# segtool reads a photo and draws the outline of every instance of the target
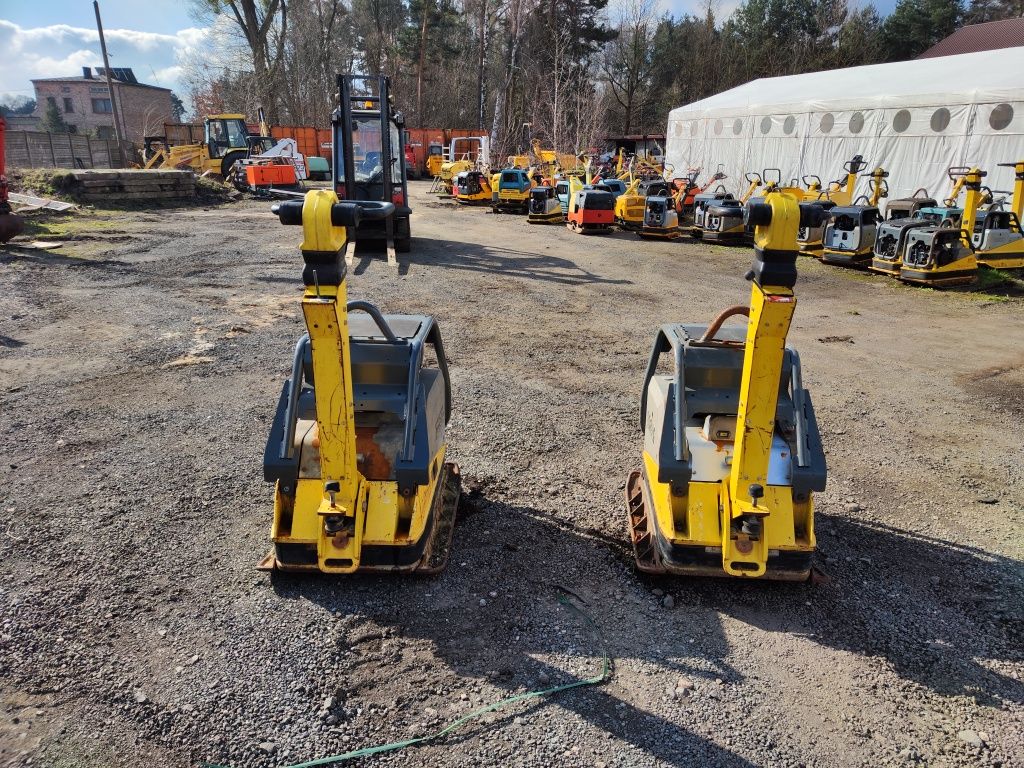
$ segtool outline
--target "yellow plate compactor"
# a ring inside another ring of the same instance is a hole
[[[296,345],[291,376],[282,391],[264,457],[264,477],[276,486],[272,530],[273,551],[261,564],[261,568],[336,573],[379,571],[431,573],[441,570],[447,562],[460,491],[458,467],[447,462],[445,433],[451,410],[450,381],[439,328],[429,315],[384,315],[370,303],[347,300],[345,251],[346,229],[366,220],[387,218],[392,202],[340,202],[332,190],[309,191],[303,201],[288,201],[273,207],[283,223],[303,226],[304,293],[301,304],[307,330]],[[436,365],[426,365],[425,351],[431,348]]]
[[[803,388],[799,355],[785,344],[794,308],[798,227],[819,226],[825,214],[819,206],[801,205],[796,197],[783,192],[769,192],[762,201],[747,204],[747,223],[754,226],[755,261],[748,277],[752,282],[750,306],[734,306],[723,311],[710,325],[666,324],[657,334],[643,384],[640,417],[644,438],[642,470],[631,473],[626,486],[628,525],[639,570],[646,572],[801,581],[810,578],[815,546],[812,492],[824,490],[826,477],[825,459],[809,393]],[[658,374],[659,360],[670,351],[675,365],[672,374]],[[735,314],[748,317],[746,327],[723,327],[724,321]]]

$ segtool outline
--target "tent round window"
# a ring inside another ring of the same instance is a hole
[[[933,131],[939,133],[943,131],[948,127],[951,118],[950,111],[944,107],[936,109],[931,118],[930,126]]]
[[[990,116],[989,121],[990,127],[994,130],[1003,130],[1013,121],[1014,111],[1011,105],[1004,103],[994,108]]]
[[[743,126],[741,118],[736,118],[733,124],[733,135],[740,135]]]
[[[903,109],[896,113],[893,120],[893,130],[898,133],[903,133],[909,128],[911,121],[911,114],[909,110]]]
[[[827,113],[822,116],[819,124],[819,128],[822,133],[828,133],[834,128],[834,117],[831,113]]]
[[[766,134],[770,131],[772,123],[772,118],[769,116],[765,116],[762,120],[760,124],[760,130],[762,134]]]
[[[721,135],[723,128],[723,123],[721,119],[717,119],[714,126],[714,131],[715,135]]]
[[[788,135],[793,133],[795,129],[795,117],[791,115],[785,119],[783,129],[784,133]]]
[[[862,112],[856,112],[851,116],[849,123],[849,129],[851,133],[858,134],[863,130],[864,124],[864,117]]]

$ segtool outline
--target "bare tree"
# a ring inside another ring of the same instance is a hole
[[[622,132],[628,135],[633,127],[635,113],[649,104],[648,88],[655,64],[652,48],[655,20],[652,0],[631,0],[620,12],[617,26],[619,35],[606,47],[602,70],[613,97],[622,109]]]
[[[269,115],[276,115],[277,102],[275,83],[282,61],[288,22],[288,9],[286,0],[193,0],[194,5],[201,15],[208,17],[227,16],[233,20],[248,45],[251,53],[257,99]]]

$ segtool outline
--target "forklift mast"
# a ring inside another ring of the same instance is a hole
[[[351,201],[368,200],[393,203],[397,206],[405,206],[407,198],[404,119],[400,112],[394,111],[389,76],[351,75],[338,75],[339,105],[333,116],[333,161],[336,192],[340,198]]]

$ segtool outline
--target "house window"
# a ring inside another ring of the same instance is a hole
[[[93,98],[92,103],[93,113],[111,113],[113,112],[111,99],[107,98]]]
[[[73,113],[73,106],[72,99],[67,97],[63,97],[64,107],[64,113]]]
[[[56,97],[52,96],[48,96],[47,99],[48,104],[52,106],[56,106]]]

